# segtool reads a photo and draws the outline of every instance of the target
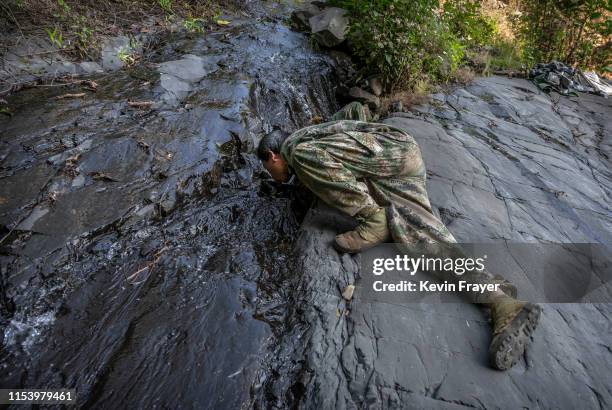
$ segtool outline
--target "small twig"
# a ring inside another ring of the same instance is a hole
[[[85,93],[69,93],[54,97],[54,99],[58,100],[62,99],[73,98],[80,98],[85,96],[87,94]]]
[[[130,107],[142,109],[147,109],[151,107],[154,103],[153,101],[128,101],[127,103]]]
[[[126,281],[130,282],[130,280],[134,279],[138,275],[146,270],[155,266],[161,257],[161,256],[168,248],[169,247],[165,246],[159,250],[155,253],[153,261],[152,261],[148,263],[143,267],[139,269],[127,277],[126,276]],[[143,281],[131,283],[129,284],[136,285],[142,283]]]
[[[32,86],[37,87],[53,87],[73,85],[85,85],[91,89],[95,91],[98,85],[95,81],[89,80],[65,80],[60,78],[58,79],[59,83],[45,84],[36,84]]]
[[[71,85],[76,85],[85,84],[87,89],[92,91],[96,91],[98,85],[95,81],[89,80],[63,80],[63,82],[55,83],[54,81],[59,80],[56,78],[52,78],[50,84],[41,84],[41,80],[25,82],[17,83],[10,84],[8,88],[0,92],[0,96],[8,95],[12,92],[16,92],[23,89],[28,88],[34,88],[41,87],[39,88],[61,87]]]

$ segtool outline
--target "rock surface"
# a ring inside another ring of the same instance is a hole
[[[360,102],[363,104],[368,105],[369,109],[376,110],[380,105],[380,100],[377,96],[366,91],[361,88],[357,87],[351,87],[348,92],[349,97],[356,101]]]
[[[90,75],[99,74],[105,71],[112,71],[117,70],[125,66],[125,57],[132,55],[136,55],[142,51],[142,46],[145,36],[139,35],[131,39],[126,36],[100,37],[101,47],[99,61],[89,61],[75,62],[61,53],[57,45],[51,44],[48,39],[34,36],[25,37],[2,53],[2,63],[0,67],[0,84],[6,84],[15,85],[41,79],[48,79],[71,75]]]
[[[296,10],[291,13],[291,19],[297,29],[302,30],[308,30],[310,27],[310,18],[320,13],[322,9],[317,5],[311,2],[307,2],[306,4],[302,5],[300,9]]]
[[[377,97],[381,95],[383,91],[383,87],[381,77],[379,76],[374,76],[367,79],[367,83],[370,90]]]
[[[346,16],[346,10],[334,7],[330,7],[325,9],[320,13],[314,16],[309,19],[312,34],[318,43],[325,47],[332,48],[342,43],[345,39],[345,35],[348,25],[348,19]]]
[[[255,395],[257,405],[314,408],[605,408],[612,406],[612,308],[610,304],[545,304],[542,320],[530,349],[516,367],[506,372],[493,371],[486,362],[491,328],[484,313],[474,305],[459,303],[380,303],[360,299],[358,272],[360,257],[341,256],[330,246],[336,232],[350,228],[353,222],[328,208],[322,207],[310,211],[295,247],[298,254],[295,279],[288,285],[294,289],[294,309],[287,323],[287,331],[270,354],[270,367],[260,374],[266,375]],[[524,80],[490,77],[447,95],[435,95],[433,104],[395,115],[385,121],[408,130],[420,143],[429,173],[429,190],[432,202],[459,242],[535,241],[612,243],[612,177],[610,159],[612,152],[612,107],[609,100],[582,93],[579,99],[544,95],[534,85]],[[350,305],[340,296],[343,289],[353,282],[358,286]],[[610,281],[604,289],[610,295]]]
[[[289,132],[309,124],[314,117],[327,117],[338,109],[334,99],[334,60],[312,49],[307,36],[287,29],[282,20],[255,2],[247,19],[241,14],[229,16],[231,25],[201,34],[173,33],[140,62],[129,68],[93,77],[99,87],[79,100],[53,98],[66,92],[80,92],[79,86],[31,88],[14,93],[6,99],[13,116],[0,115],[0,343],[0,384],[3,388],[68,387],[78,390],[80,408],[239,408],[249,397],[251,386],[269,339],[286,311],[280,277],[284,276],[297,224],[288,199],[258,196],[260,163],[252,153],[258,138],[276,128]],[[139,109],[127,102],[153,102]],[[273,12],[286,15],[286,10],[278,7]]]
[[[360,294],[357,257],[339,256],[330,245],[337,230],[350,229],[355,222],[322,207],[310,211],[296,240],[297,222],[286,198],[261,198],[257,192],[259,164],[251,153],[259,136],[276,128],[289,132],[335,112],[333,69],[344,56],[334,53],[334,60],[311,50],[307,37],[290,31],[274,15],[285,10],[265,1],[248,20],[233,15],[231,26],[200,36],[176,34],[144,64],[96,78],[98,90],[77,101],[52,99],[65,91],[51,88],[23,90],[7,99],[15,115],[0,117],[3,143],[0,149],[0,229],[3,240],[0,258],[0,385],[13,388],[77,388],[82,408],[110,408],[128,405],[135,408],[289,408],[497,408],[610,408],[612,310],[609,305],[545,305],[543,323],[525,360],[509,373],[492,372],[485,363],[490,326],[477,307],[463,304],[384,304],[365,301]],[[610,102],[586,95],[577,100],[550,98],[525,81],[493,77],[448,95],[436,95],[432,104],[387,120],[410,131],[420,142],[430,173],[429,188],[434,206],[456,236],[463,241],[503,241],[610,242]],[[126,101],[155,101],[151,109],[132,109]],[[357,286],[349,302],[341,294],[352,284]]]

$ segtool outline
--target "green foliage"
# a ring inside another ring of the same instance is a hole
[[[610,39],[612,35],[612,0],[585,0],[581,1],[563,0],[541,0],[532,2],[524,1],[520,3],[521,15],[515,20],[519,35],[525,46],[524,53],[526,59],[533,63],[555,59],[570,64],[577,63],[582,66],[590,66],[602,68],[610,64],[610,55],[612,48],[612,43]]]
[[[482,14],[482,2],[470,0],[453,0],[451,1],[445,1],[442,8],[444,21],[448,24],[450,31],[460,38],[462,42],[471,46],[479,46],[489,44],[493,39],[495,32],[495,23]]]
[[[56,6],[53,11],[54,23],[54,29],[46,28],[45,29],[51,43],[61,48],[75,52],[82,58],[86,56],[91,57],[89,53],[95,48],[96,44],[94,32],[93,28],[89,26],[88,18],[78,13],[78,9],[73,9],[67,4],[65,0],[56,0]],[[62,31],[67,34],[64,39]]]
[[[65,14],[70,12],[71,10],[70,6],[63,0],[57,0],[57,3],[59,7],[61,12]]]
[[[63,21],[67,19],[70,14],[71,10],[71,7],[63,0],[57,0],[56,5],[57,3],[56,12],[52,15],[58,20]]]
[[[522,49],[519,42],[501,39],[498,38],[493,41],[489,65],[493,70],[500,69],[512,69],[519,70],[525,68],[526,66],[522,56]]]
[[[172,0],[158,0],[158,3],[161,8],[167,13],[169,14],[173,14],[172,7]]]
[[[382,75],[386,88],[391,91],[412,88],[419,80],[430,79],[437,81],[446,81],[458,67],[464,55],[464,47],[450,30],[448,25],[437,12],[438,4],[437,0],[338,0],[337,4],[351,11],[351,20],[348,36],[356,56],[361,59],[367,68]]]
[[[355,54],[369,70],[382,74],[386,87],[390,90],[399,90],[413,86],[422,76],[444,77],[445,53],[448,48],[444,43],[448,40],[443,22],[434,11],[438,1],[422,0],[410,2],[405,0],[343,0],[338,5],[351,11],[351,20],[348,36]]]
[[[132,65],[136,62],[136,58],[133,52],[130,48],[122,48],[117,52],[117,56],[122,63],[127,66],[131,66]]]
[[[190,16],[183,21],[183,26],[187,31],[192,32],[199,33],[203,33],[205,29],[205,19],[201,18],[194,18]]]
[[[45,28],[45,30],[51,43],[59,48],[63,48],[63,36],[60,30],[56,27],[54,27],[53,30],[49,29],[50,28]]]
[[[459,69],[475,56],[481,60],[470,65],[488,73],[498,69],[519,69],[537,62],[555,59],[584,66],[609,67],[612,47],[612,0],[516,0],[506,4],[505,21],[514,16],[514,28],[518,30],[519,36],[508,35],[506,27],[503,37],[498,28],[498,19],[492,14],[485,14],[482,9],[487,2],[468,0],[330,0],[332,4],[349,10],[350,22],[348,37],[353,52],[369,72],[381,73],[388,92],[413,88],[419,81],[444,82],[452,78]]]
[[[84,56],[88,55],[90,49],[92,49],[95,45],[94,31],[90,26],[89,28],[87,20],[83,15],[79,15],[74,17],[74,19],[71,25],[71,29],[74,35],[74,44],[75,48],[80,55]]]

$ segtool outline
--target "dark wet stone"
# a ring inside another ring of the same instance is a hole
[[[314,117],[328,118],[337,108],[334,96],[335,77],[332,58],[311,49],[307,35],[290,31],[277,17],[271,17],[255,3],[252,18],[231,17],[231,27],[199,35],[180,33],[172,35],[139,66],[94,78],[99,89],[78,101],[52,100],[63,91],[52,87],[26,90],[10,96],[9,103],[15,114],[1,117],[0,228],[3,237],[14,229],[2,244],[0,259],[0,334],[4,335],[0,365],[0,386],[75,387],[79,392],[81,406],[102,408],[119,406],[160,407],[238,408],[248,401],[255,371],[264,365],[261,354],[273,331],[273,324],[282,323],[286,311],[285,290],[277,284],[287,273],[297,224],[288,199],[258,197],[260,164],[251,152],[265,131],[280,128],[288,132],[309,124]],[[127,101],[154,101],[154,111],[129,108]]]

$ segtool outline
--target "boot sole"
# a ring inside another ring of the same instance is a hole
[[[505,370],[509,369],[515,365],[523,354],[531,339],[531,336],[538,324],[542,310],[540,306],[534,304],[528,303],[521,310],[506,329],[499,335],[495,338],[490,347],[489,352],[490,361],[493,367],[500,370]]]

